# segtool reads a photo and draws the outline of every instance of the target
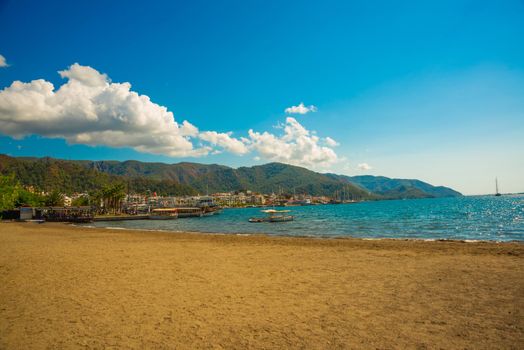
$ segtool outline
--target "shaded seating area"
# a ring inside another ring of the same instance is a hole
[[[19,210],[19,217],[16,219],[25,220],[44,220],[50,222],[74,222],[79,223],[92,222],[94,217],[94,212],[92,207],[88,206],[79,206],[77,207],[21,207]]]
[[[94,217],[94,212],[91,206],[81,206],[79,207],[51,207],[37,208],[40,212],[41,218],[46,221],[53,222],[92,222]]]

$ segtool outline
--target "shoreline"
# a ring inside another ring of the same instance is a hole
[[[524,244],[524,240],[491,240],[448,238],[419,238],[415,237],[411,238],[403,237],[356,237],[348,235],[304,235],[276,234],[257,232],[224,232],[202,231],[174,230],[132,228],[116,226],[97,226],[86,224],[81,225],[73,223],[57,223],[74,227],[96,229],[118,230],[131,231],[158,232],[180,234],[178,233],[187,234],[218,235],[249,236],[257,236],[257,235],[269,237],[281,237],[303,239],[338,239],[379,241],[384,240],[414,241],[435,242],[448,242],[471,243],[511,243]]]
[[[328,239],[254,235],[183,233],[139,230],[90,228],[58,223],[0,223],[0,349],[79,348],[310,348],[516,348],[524,342],[524,245],[520,243],[400,240],[394,239],[369,240],[357,238]]]

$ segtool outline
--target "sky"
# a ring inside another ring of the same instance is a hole
[[[317,171],[353,175],[369,174],[400,178],[416,178],[433,184],[449,186],[465,194],[493,193],[496,176],[502,192],[524,192],[524,1],[514,0],[484,1],[213,1],[46,1],[0,0],[0,153],[16,156],[48,156],[65,159],[122,160],[217,163],[237,167],[277,161],[302,166]]]

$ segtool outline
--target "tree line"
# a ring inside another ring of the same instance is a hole
[[[10,175],[0,175],[0,211],[9,210],[24,206],[37,207],[64,206],[64,195],[56,189],[48,193],[44,194],[29,190],[23,186],[13,173]],[[124,183],[103,184],[100,189],[90,191],[87,195],[76,198],[71,204],[73,206],[92,206],[98,213],[111,213],[115,214],[120,212],[122,208],[122,202],[126,194]]]

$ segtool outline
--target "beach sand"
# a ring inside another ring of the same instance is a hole
[[[524,343],[524,243],[476,243],[391,240],[324,239],[169,233],[81,228],[58,224],[0,223],[0,349],[175,349],[220,348],[309,349],[513,349],[522,348]]]

